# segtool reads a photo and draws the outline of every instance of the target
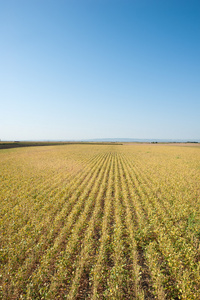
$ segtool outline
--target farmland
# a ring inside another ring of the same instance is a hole
[[[148,144],[100,145],[78,145],[46,146],[0,150],[0,226],[1,234],[0,257],[1,268],[0,283],[0,298],[7,299],[200,299],[200,214],[200,145],[152,145]]]

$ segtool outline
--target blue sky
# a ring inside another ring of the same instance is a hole
[[[72,0],[17,0],[0,0],[0,140],[62,140],[104,138],[200,139],[200,1],[169,0],[155,1],[131,0]]]

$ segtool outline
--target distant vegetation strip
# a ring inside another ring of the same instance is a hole
[[[85,145],[122,145],[122,143],[116,142],[26,142],[16,141],[14,142],[0,142],[0,149],[6,149],[24,147],[41,146],[48,146],[65,145],[74,145],[72,144]]]

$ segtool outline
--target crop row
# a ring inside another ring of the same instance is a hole
[[[200,277],[199,248],[200,227],[198,212],[200,198],[198,184],[200,177],[198,172],[199,166],[198,159],[194,159],[192,154],[199,155],[198,149],[178,147],[137,145],[131,146],[75,146],[52,147],[46,155],[46,147],[42,147],[34,153],[32,149],[24,150],[11,150],[2,160],[2,187],[0,195],[3,212],[1,216],[1,253],[2,274],[0,278],[2,299],[172,299],[200,299],[199,288]],[[21,176],[17,177],[18,169]]]

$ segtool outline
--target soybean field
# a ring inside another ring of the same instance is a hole
[[[0,251],[0,299],[149,299],[200,299],[200,145],[144,144],[105,145],[69,144],[0,150],[0,228],[1,232]]]

